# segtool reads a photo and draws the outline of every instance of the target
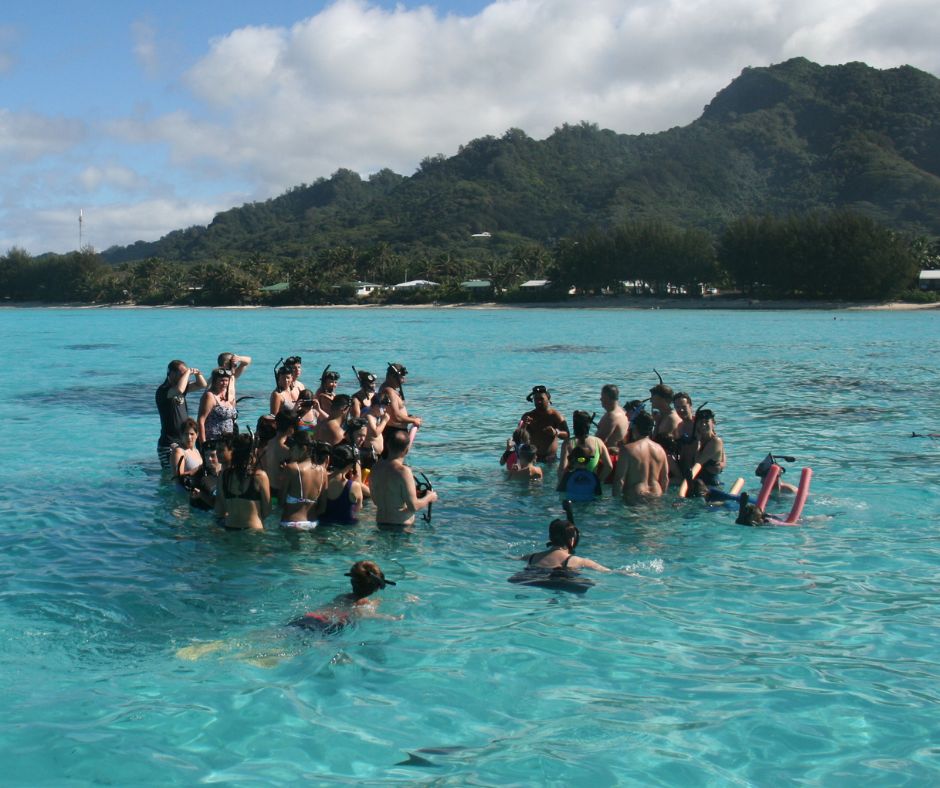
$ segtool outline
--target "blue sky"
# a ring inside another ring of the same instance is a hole
[[[208,222],[216,212],[250,200],[264,199],[347,166],[365,175],[385,166],[409,175],[425,155],[452,154],[469,139],[518,127],[540,139],[562,123],[588,120],[624,133],[653,132],[692,121],[712,96],[747,66],[761,66],[801,55],[825,64],[861,60],[883,69],[907,63],[940,74],[940,21],[934,4],[917,0],[711,0],[500,0],[492,2],[387,3],[362,0],[246,2],[113,0],[69,5],[44,1],[6,5],[0,13],[0,253],[16,245],[34,254],[77,248],[79,209],[84,213],[84,242],[98,248],[157,238],[174,229]]]

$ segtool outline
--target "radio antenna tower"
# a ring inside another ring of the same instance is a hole
[[[84,210],[80,209],[78,220],[79,226],[79,247],[78,249],[81,253],[83,246],[83,211]]]

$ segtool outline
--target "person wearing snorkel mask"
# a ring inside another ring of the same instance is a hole
[[[357,370],[354,366],[353,368],[360,385],[359,389],[352,395],[352,400],[351,415],[354,417],[359,417],[363,415],[363,411],[369,408],[372,402],[376,390],[377,378],[373,373],[363,370]]]
[[[613,482],[613,495],[617,497],[622,496],[624,502],[632,505],[649,501],[662,496],[667,488],[669,481],[667,456],[663,448],[652,440],[655,425],[653,417],[644,411],[640,411],[633,418],[630,426],[629,441],[622,448]]]
[[[412,425],[416,428],[421,426],[422,422],[421,418],[409,414],[405,404],[402,385],[409,371],[402,364],[390,362],[387,368],[386,377],[375,396],[386,409],[389,416],[388,428],[394,428],[410,430]]]
[[[320,385],[317,390],[315,395],[319,406],[322,410],[328,413],[331,411],[331,407],[340,377],[339,373],[330,369],[330,364],[324,369],[321,375]]]
[[[693,464],[701,464],[702,468],[697,478],[710,487],[720,485],[719,475],[726,466],[726,460],[723,441],[716,433],[714,412],[708,409],[699,409],[695,415],[695,423],[696,451]]]
[[[663,447],[670,454],[679,437],[682,419],[673,409],[672,399],[674,395],[673,388],[661,382],[650,389],[650,405],[655,425],[652,439]]]
[[[528,430],[531,442],[535,449],[537,460],[543,462],[552,462],[556,460],[559,438],[563,441],[569,439],[569,428],[562,414],[551,406],[551,394],[544,385],[536,385],[526,398],[535,407],[522,416],[520,424]]]
[[[250,356],[245,356],[237,355],[231,352],[224,352],[219,354],[217,361],[218,368],[226,369],[232,372],[232,377],[229,383],[226,399],[234,405],[237,401],[236,392],[236,382],[251,364],[252,360]]]
[[[285,363],[277,368],[275,373],[276,387],[270,396],[270,413],[276,416],[282,408],[293,411],[299,398],[300,388],[297,384],[295,376],[296,371],[294,367]]]
[[[602,440],[595,436],[590,436],[590,429],[594,422],[594,415],[580,410],[573,413],[574,436],[563,442],[558,470],[558,482],[557,489],[561,491],[566,489],[568,473],[580,468],[594,473],[600,481],[606,480],[613,468],[608,448]]]
[[[317,440],[334,445],[342,443],[345,437],[344,427],[351,405],[351,398],[343,393],[331,398],[329,418],[318,423],[316,430]]]

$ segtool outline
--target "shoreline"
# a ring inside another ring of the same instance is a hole
[[[0,308],[13,309],[45,308],[94,309],[161,309],[172,310],[195,309],[279,309],[469,309],[483,310],[536,309],[583,309],[651,311],[659,310],[742,311],[912,311],[940,309],[940,303],[886,302],[855,302],[792,300],[773,300],[708,298],[681,300],[629,296],[609,297],[600,296],[557,301],[508,303],[501,302],[390,304],[275,305],[260,305],[198,306],[184,305],[141,305],[130,303],[92,304],[84,303],[0,302]]]

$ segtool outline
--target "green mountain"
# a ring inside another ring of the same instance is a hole
[[[331,178],[293,188],[279,197],[222,212],[208,225],[172,232],[157,242],[110,248],[101,255],[110,264],[155,257],[171,261],[196,262],[224,258],[305,259],[328,247],[385,248],[398,252],[473,253],[482,243],[470,235],[489,231],[485,247],[502,251],[531,241],[548,245],[593,226],[607,227],[628,221],[655,219],[685,227],[717,231],[739,216],[847,208],[904,231],[940,236],[940,79],[909,66],[881,71],[860,63],[824,67],[799,58],[765,68],[749,68],[718,94],[695,122],[653,135],[623,135],[585,123],[563,126],[541,142],[518,130],[470,141],[453,157],[428,157],[410,178],[384,170],[364,180],[354,172],[339,169]]]

